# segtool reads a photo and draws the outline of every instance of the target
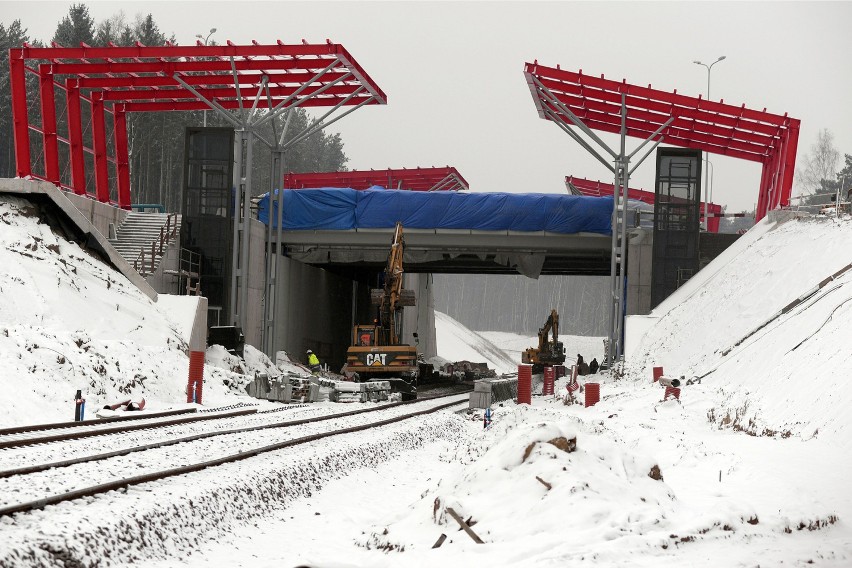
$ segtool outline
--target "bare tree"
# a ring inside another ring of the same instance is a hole
[[[799,186],[801,195],[806,196],[813,195],[821,192],[826,182],[834,182],[841,153],[834,147],[834,135],[829,129],[822,129],[819,133],[816,141],[811,147],[810,152],[803,157],[801,166],[796,173],[796,180]]]

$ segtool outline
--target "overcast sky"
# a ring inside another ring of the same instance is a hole
[[[727,58],[712,68],[711,99],[800,118],[799,165],[823,127],[832,130],[839,152],[852,154],[852,2],[733,3],[709,2],[137,2],[87,2],[96,22],[123,10],[128,19],[150,12],[163,33],[174,34],[179,44],[193,43],[196,35],[217,28],[212,37],[218,42],[318,42],[328,39],[344,46],[388,95],[388,105],[359,109],[330,128],[342,134],[351,169],[456,166],[475,191],[564,192],[564,176],[571,175],[612,182],[611,173],[552,123],[539,118],[523,75],[524,63],[532,61],[633,83],[696,96],[707,91],[707,71],[692,61],[711,62],[723,54]],[[761,165],[713,155],[714,200],[733,210],[752,209],[757,200]],[[64,2],[0,2],[3,24],[19,19],[32,37],[48,41],[71,4]],[[631,187],[653,190],[654,162],[650,157],[631,177]],[[618,138],[608,135],[603,138],[615,149]],[[628,151],[640,142],[628,139]]]

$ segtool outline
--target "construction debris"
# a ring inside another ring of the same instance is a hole
[[[333,402],[378,402],[390,400],[391,388],[390,381],[378,381],[357,382],[343,381],[331,381],[333,385],[328,399]]]
[[[259,373],[246,387],[246,393],[255,398],[287,403],[296,402],[316,402],[319,397],[319,382],[314,379],[302,377],[289,373],[270,378],[264,373]]]

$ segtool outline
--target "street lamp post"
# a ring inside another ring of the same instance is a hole
[[[705,199],[704,218],[705,230],[709,230],[709,226],[708,211],[709,213],[708,184],[709,168],[705,168],[705,176],[704,193]],[[707,95],[706,95],[708,102],[710,99],[710,84],[711,70],[714,65],[727,57],[723,55],[712,63],[708,65],[698,60],[694,60],[693,63],[703,66],[707,69]],[[705,151],[705,156],[704,160],[709,164],[709,153]]]
[[[196,34],[196,38],[203,40],[204,46],[208,45],[209,40],[213,33],[214,33],[218,30],[215,27],[210,29],[206,37],[201,34]],[[206,121],[207,112],[206,108],[203,112],[203,126],[206,127],[207,119]]]

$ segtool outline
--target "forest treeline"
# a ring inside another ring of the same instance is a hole
[[[38,47],[54,44],[66,47],[76,47],[83,43],[92,46],[127,46],[139,43],[149,46],[161,46],[168,42],[176,43],[174,34],[168,35],[160,30],[152,14],[138,15],[131,20],[120,12],[102,21],[96,21],[91,17],[87,5],[72,4],[67,14],[57,23],[53,38],[31,38],[24,23],[17,19],[9,23],[0,21],[0,177],[16,177],[14,139],[12,128],[11,97],[9,78],[9,49],[27,44]],[[134,203],[156,203],[164,205],[168,211],[179,211],[181,207],[185,128],[194,126],[230,126],[225,120],[211,111],[190,111],[128,113],[127,121],[132,199]],[[286,171],[300,172],[345,170],[347,160],[339,134],[326,134],[321,132],[293,146],[286,154]],[[257,141],[253,153],[253,195],[264,193],[271,187],[271,151]],[[28,73],[27,85],[31,124],[41,126],[37,75]],[[30,131],[33,172],[43,174],[44,170],[41,136],[36,132]],[[64,138],[67,134],[64,91],[56,89],[57,133]],[[304,131],[312,119],[304,109],[294,109],[292,113],[288,132],[297,133]],[[71,185],[67,146],[60,142],[60,175],[62,184]],[[82,119],[85,145],[91,147],[91,113],[84,103]],[[87,191],[94,194],[92,158],[87,154]],[[277,120],[277,133],[282,131],[286,113]],[[112,133],[108,132],[108,154],[113,155]],[[270,122],[267,139],[272,139]],[[114,168],[110,167],[110,176],[114,178]],[[208,44],[217,43],[208,36]],[[115,188],[115,182],[111,179],[110,187]],[[57,81],[64,82],[64,77],[57,77]]]

